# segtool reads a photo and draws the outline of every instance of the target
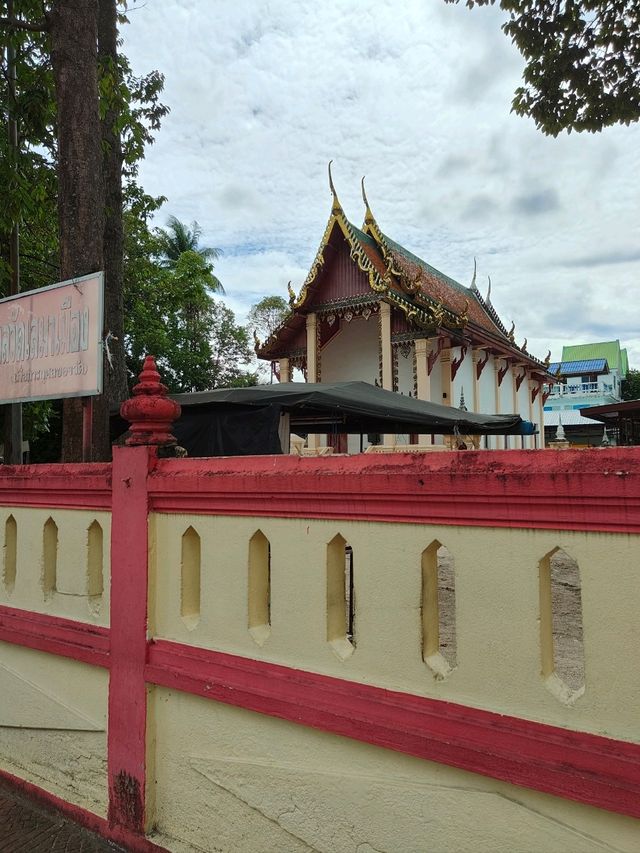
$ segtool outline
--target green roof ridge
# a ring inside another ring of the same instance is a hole
[[[372,237],[361,230],[350,222],[349,221],[349,225],[354,232],[356,236],[360,241],[373,248],[377,248],[377,245]]]

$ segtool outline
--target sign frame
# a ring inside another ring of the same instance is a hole
[[[79,284],[85,281],[98,280],[97,326],[99,333],[95,353],[97,369],[97,380],[93,388],[69,392],[36,394],[8,398],[0,396],[0,405],[6,405],[16,403],[25,403],[46,400],[93,397],[103,393],[104,379],[104,271],[100,271],[77,277],[28,291],[25,291],[0,299],[0,306],[28,297]],[[89,349],[95,345],[90,342]],[[6,366],[0,364],[0,370]]]

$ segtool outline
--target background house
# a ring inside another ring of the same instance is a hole
[[[568,346],[563,347],[562,361],[549,364],[549,371],[557,378],[555,384],[548,389],[549,394],[544,405],[544,426],[547,440],[553,439],[561,421],[568,440],[576,444],[599,445],[603,438],[603,425],[581,414],[581,410],[594,406],[606,406],[620,402],[622,384],[628,373],[628,359],[626,349],[621,348],[619,340]],[[613,444],[616,440],[615,429],[608,438]]]

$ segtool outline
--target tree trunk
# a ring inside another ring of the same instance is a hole
[[[117,17],[116,0],[99,0],[98,21],[98,59],[102,73],[111,76],[114,93],[108,103],[102,122],[104,192],[105,213],[104,230],[105,310],[105,331],[111,359],[105,366],[108,377],[107,390],[108,405],[112,410],[117,409],[128,395],[124,342],[123,313],[123,237],[122,148],[118,122],[121,110],[121,97],[117,91],[121,78],[118,62],[117,43]]]
[[[97,69],[97,0],[54,0],[49,17],[52,62],[57,104],[58,166],[58,209],[61,277],[66,280],[103,269],[104,198],[102,174],[102,158]],[[82,455],[82,407],[79,398],[64,401],[62,461],[79,461]],[[92,458],[96,460],[108,459],[110,454],[107,393],[94,398]]]

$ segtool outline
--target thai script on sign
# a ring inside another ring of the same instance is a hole
[[[35,360],[88,350],[89,344],[89,308],[85,307],[81,310],[70,311],[71,299],[63,301],[61,313],[33,316],[25,321],[20,321],[19,316],[21,311],[19,306],[15,306],[10,313],[12,322],[0,326],[0,364],[11,364]]]
[[[86,375],[88,372],[88,366],[80,362],[70,366],[58,367],[52,367],[44,369],[30,369],[25,371],[21,366],[13,375],[13,381],[30,383],[39,381],[44,382],[50,379],[57,378],[61,378],[76,375]]]
[[[103,273],[96,273],[81,278],[0,300],[0,403],[75,396],[88,396],[102,392],[102,343]]]

